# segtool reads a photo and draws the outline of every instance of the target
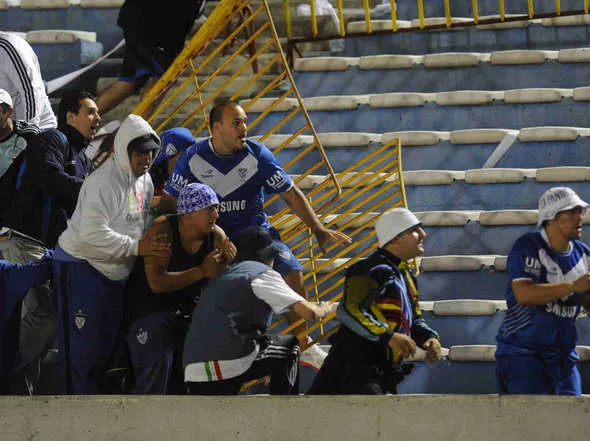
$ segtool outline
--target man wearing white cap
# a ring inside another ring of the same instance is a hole
[[[0,203],[0,225],[3,225],[3,215],[5,210],[9,208],[14,191],[19,170],[24,158],[23,153],[32,140],[39,132],[39,128],[32,124],[26,122],[13,119],[13,101],[11,96],[5,89],[0,89]]]
[[[331,340],[332,348],[309,393],[314,394],[375,394],[396,393],[397,385],[411,370],[412,366],[402,361],[414,355],[418,346],[426,350],[426,362],[437,362],[440,358],[441,348],[437,333],[422,320],[415,277],[408,269],[410,260],[424,253],[423,241],[427,236],[415,214],[404,208],[395,208],[382,214],[374,226],[380,247],[366,259],[359,261],[347,269],[344,297],[337,311],[337,318],[343,325]]]
[[[581,383],[580,374],[576,365],[579,360],[575,347],[577,340],[575,322],[582,306],[587,301],[590,288],[590,248],[579,240],[582,234],[582,220],[588,206],[572,189],[565,187],[554,187],[545,192],[539,200],[539,216],[537,226],[541,230],[525,234],[516,241],[508,257],[507,268],[509,275],[509,283],[505,294],[508,308],[504,321],[498,332],[496,358],[497,366],[496,377],[499,394],[546,394],[581,395]]]

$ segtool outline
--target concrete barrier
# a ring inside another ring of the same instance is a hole
[[[252,441],[317,441],[321,440],[354,441],[384,440],[423,441],[479,441],[494,440],[509,441],[582,440],[590,438],[590,396],[574,397],[521,396],[501,397],[493,395],[409,395],[405,396],[317,396],[281,397],[259,396],[220,397],[110,396],[70,397],[0,397],[0,441],[34,440],[39,441],[84,441],[117,440],[167,441],[176,440],[221,441],[229,440]]]

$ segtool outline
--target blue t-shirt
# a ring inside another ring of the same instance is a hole
[[[575,348],[577,340],[575,321],[581,309],[582,294],[570,293],[558,299],[551,301],[544,305],[518,305],[510,283],[516,280],[531,280],[535,283],[559,283],[573,281],[590,271],[590,248],[585,244],[577,240],[571,241],[569,250],[561,254],[551,248],[544,230],[540,232],[530,233],[518,238],[508,257],[507,268],[509,275],[509,281],[506,293],[506,298],[508,309],[504,321],[499,330],[497,337],[498,345],[496,355],[516,355],[533,354],[545,356],[560,355],[566,357],[570,355],[577,359]]]
[[[267,215],[263,210],[264,198],[263,190],[270,194],[285,192],[292,188],[293,182],[283,169],[269,149],[261,143],[247,139],[243,149],[231,155],[224,156],[217,154],[213,149],[209,138],[191,145],[176,162],[173,173],[164,189],[170,195],[178,198],[181,189],[189,183],[198,182],[209,185],[216,192],[220,202],[218,223],[230,238],[251,225],[270,227]]]

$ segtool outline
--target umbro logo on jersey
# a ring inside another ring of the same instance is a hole
[[[281,170],[277,170],[270,178],[266,180],[266,183],[271,187],[275,189],[278,189],[284,185],[286,181],[286,178],[284,174]]]
[[[536,276],[539,276],[541,271],[541,264],[538,260],[531,257],[526,257],[525,260],[525,272],[527,272]]]

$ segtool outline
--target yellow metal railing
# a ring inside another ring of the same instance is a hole
[[[320,220],[328,227],[346,231],[353,240],[352,244],[345,246],[331,245],[327,250],[328,257],[322,257],[317,244],[309,244],[307,229],[296,218],[285,209],[279,211],[271,217],[272,224],[281,231],[281,235],[290,245],[298,259],[303,262],[305,273],[304,279],[307,291],[313,299],[336,301],[343,297],[344,269],[377,248],[373,226],[382,211],[399,206],[407,206],[405,191],[402,176],[401,147],[399,140],[395,139],[388,144],[382,146],[353,165],[336,175],[342,187],[340,198],[336,200],[332,197],[336,190],[327,178],[320,176],[306,175],[307,179],[301,182],[301,187],[307,190],[307,195],[314,201],[330,200],[329,204],[325,205],[320,215]],[[335,331],[337,324],[331,315],[309,327],[300,337],[306,334],[314,336],[310,344],[324,340]],[[284,318],[272,324],[271,329],[280,329],[284,333],[292,331],[302,324],[303,320],[287,325]]]
[[[293,37],[293,13],[292,8],[300,4],[300,1],[290,0],[284,0],[284,4],[286,24],[286,33],[289,40],[289,46],[296,48],[298,43],[320,40],[327,40],[345,37],[355,37],[378,32],[382,33],[391,32],[408,32],[426,30],[437,30],[478,25],[500,23],[508,21],[517,21],[573,15],[589,14],[589,0],[579,0],[581,10],[574,10],[562,11],[560,0],[555,0],[554,10],[536,14],[534,0],[527,0],[526,5],[522,4],[517,5],[507,2],[511,12],[507,14],[505,0],[497,0],[497,14],[484,17],[480,17],[478,0],[471,0],[471,21],[465,20],[454,22],[451,7],[451,0],[442,0],[444,15],[444,23],[438,21],[433,24],[428,23],[425,13],[424,0],[405,0],[406,4],[412,1],[416,2],[417,17],[400,16],[398,8],[399,0],[389,0],[391,28],[385,28],[380,23],[380,29],[376,30],[372,19],[373,11],[370,0],[357,0],[355,5],[347,4],[348,9],[344,9],[342,0],[333,1],[335,11],[334,15],[323,12],[323,14],[318,13],[315,0],[309,0],[311,15],[304,17],[297,17],[297,27],[311,29],[311,36],[303,37]],[[364,23],[364,30],[348,32],[347,25],[352,22]],[[400,27],[397,20],[416,20],[413,25]],[[381,1],[372,3],[379,6],[379,16],[382,21],[384,14]]]

